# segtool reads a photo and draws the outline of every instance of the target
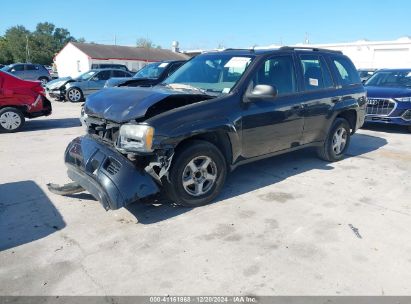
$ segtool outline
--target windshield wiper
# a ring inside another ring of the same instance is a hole
[[[198,91],[204,94],[206,94],[206,90],[205,90],[195,87],[194,86],[182,83],[172,83],[170,84],[165,84],[165,86],[170,88],[173,89],[189,90],[193,90]]]

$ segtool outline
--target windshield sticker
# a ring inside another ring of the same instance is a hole
[[[310,78],[309,79],[309,84],[312,86],[318,86],[319,84],[318,79]]]
[[[162,63],[158,66],[161,68],[167,67],[166,66],[170,63]]]
[[[230,88],[224,88],[222,91],[222,93],[229,93],[230,92]]]
[[[245,57],[232,57],[224,66],[224,67],[229,68],[242,68],[244,67],[250,62],[251,58]]]

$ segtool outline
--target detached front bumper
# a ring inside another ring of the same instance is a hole
[[[153,178],[143,170],[136,168],[135,165],[122,155],[110,147],[96,140],[87,134],[86,136],[75,138],[68,146],[65,153],[65,162],[68,169],[68,177],[78,184],[99,200],[105,209],[118,209],[126,206],[141,199],[157,193],[159,189]]]

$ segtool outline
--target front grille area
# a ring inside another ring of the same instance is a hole
[[[100,139],[111,144],[112,145],[114,145],[119,135],[120,124],[104,121],[104,120],[89,116],[89,117],[86,118],[86,122],[88,129],[88,133],[94,136],[96,136]]]
[[[120,171],[121,167],[121,162],[120,164],[117,160],[110,158],[108,158],[105,163],[104,167],[107,172],[112,175],[114,175],[118,173]]]
[[[389,115],[392,113],[396,106],[396,102],[391,99],[377,98],[368,98],[366,110],[366,114],[369,115]]]

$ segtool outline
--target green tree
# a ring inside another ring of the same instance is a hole
[[[161,49],[161,46],[159,45],[154,44],[150,39],[146,38],[138,38],[136,44],[137,47],[154,48]]]
[[[24,26],[19,25],[7,29],[4,37],[6,41],[6,46],[7,50],[11,53],[13,62],[22,62],[26,61],[27,54],[26,49],[27,40],[31,34]]]
[[[6,39],[4,37],[0,37],[0,63],[3,64],[9,64],[13,62],[13,58],[11,53],[8,48],[8,44]]]

